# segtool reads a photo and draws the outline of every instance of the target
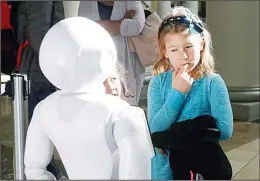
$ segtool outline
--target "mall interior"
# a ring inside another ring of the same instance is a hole
[[[220,143],[227,156],[232,166],[234,180],[250,179],[259,180],[259,132],[260,118],[259,111],[260,99],[259,64],[259,1],[144,1],[162,17],[173,7],[177,5],[182,5],[187,7],[204,21],[212,36],[213,44],[213,53],[216,63],[216,70],[223,78],[227,86],[232,107],[234,122],[234,129],[232,137],[228,140]],[[8,96],[1,96],[0,133],[0,180],[10,180],[14,179],[14,156],[13,152],[16,145],[14,143],[14,125],[13,102]],[[146,110],[147,108],[147,90],[152,74],[153,66],[146,67],[144,86],[142,90],[140,99],[139,106]],[[66,17],[75,15],[78,6],[77,1],[63,1]],[[6,82],[10,80],[9,76],[1,73],[1,95],[4,91]],[[57,163],[66,176],[64,168],[57,152],[55,152],[55,159]]]

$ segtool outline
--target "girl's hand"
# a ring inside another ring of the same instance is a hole
[[[163,155],[167,156],[168,154],[166,151],[161,148],[158,148],[159,153],[163,154]]]
[[[186,70],[188,66],[188,64],[185,65],[174,71],[172,79],[172,88],[173,88],[183,93],[184,94],[186,94],[189,90],[192,84],[194,79],[191,77],[190,76]]]

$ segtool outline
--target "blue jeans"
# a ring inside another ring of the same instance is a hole
[[[29,95],[28,102],[28,107],[29,125],[33,114],[34,109],[38,103],[45,99],[48,96],[54,92],[53,86],[49,83],[45,82],[31,82],[31,91]],[[60,176],[60,172],[59,170],[54,163],[54,159],[53,157],[50,163],[47,167],[47,170],[53,174],[58,180]]]

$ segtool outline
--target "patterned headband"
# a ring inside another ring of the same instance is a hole
[[[175,16],[177,17],[172,17],[168,18],[162,22],[159,28],[158,37],[165,26],[170,25],[175,25],[182,24],[186,25],[190,32],[190,33],[195,34],[201,34],[199,33],[203,32],[203,27],[202,23],[198,22],[199,21],[194,21],[193,19],[186,16]]]

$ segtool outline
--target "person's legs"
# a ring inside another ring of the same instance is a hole
[[[30,94],[28,98],[28,107],[29,125],[33,114],[34,108],[35,108],[37,104],[53,93],[53,88],[51,84],[47,83],[35,82],[31,82],[31,90]],[[47,167],[47,170],[51,172],[57,179],[60,177],[60,172],[59,170],[54,163],[54,157],[53,157],[50,163]]]

